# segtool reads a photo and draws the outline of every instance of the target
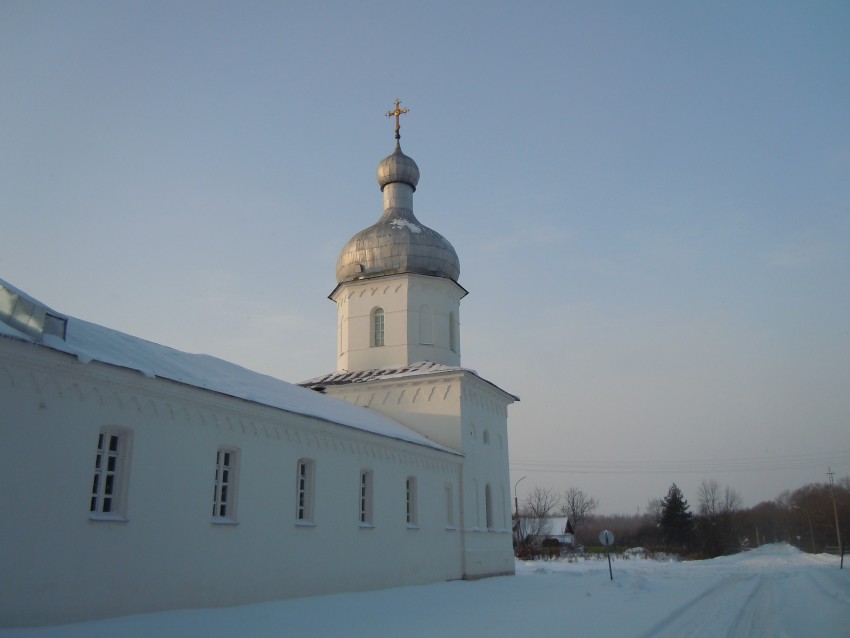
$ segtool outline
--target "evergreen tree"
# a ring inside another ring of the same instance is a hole
[[[658,522],[662,535],[663,542],[667,548],[678,550],[686,550],[690,547],[693,531],[693,515],[680,489],[673,483],[669,489],[667,496],[661,501],[661,511]]]

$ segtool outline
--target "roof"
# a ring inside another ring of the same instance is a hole
[[[467,373],[472,374],[501,392],[512,398],[513,401],[520,401],[519,397],[506,392],[494,384],[481,377],[477,372],[471,369],[456,366],[452,366],[426,361],[421,361],[409,365],[353,371],[339,371],[333,372],[301,382],[298,385],[316,390],[320,390],[327,386],[342,385],[375,381],[403,379],[413,377],[451,373]]]
[[[351,404],[208,355],[187,353],[54,311],[0,278],[0,337],[29,342],[74,356],[84,364],[94,361],[137,371],[148,377],[165,379],[283,410],[354,428],[359,430],[456,454],[456,452],[435,443],[394,420],[372,410]],[[51,318],[54,323],[64,324],[64,330],[49,329]]]
[[[420,176],[419,170],[414,160],[403,153],[397,140],[395,151],[379,163],[377,175],[379,185],[384,194],[384,211],[377,222],[354,235],[344,246],[337,261],[336,278],[338,284],[375,277],[403,273],[413,273],[447,278],[457,283],[460,272],[460,264],[456,251],[449,241],[438,232],[421,223],[413,213],[413,195]]]
[[[572,533],[567,527],[569,520],[567,517],[552,517],[547,519],[547,526],[544,534],[552,536],[560,536],[571,535]]]

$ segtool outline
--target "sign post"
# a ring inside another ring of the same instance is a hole
[[[608,560],[610,581],[613,581],[613,575],[611,565],[610,551],[610,547],[614,544],[615,539],[613,533],[608,530],[603,530],[599,535],[599,540],[602,545],[606,547],[606,552]]]

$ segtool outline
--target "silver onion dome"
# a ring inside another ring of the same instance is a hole
[[[356,234],[343,248],[337,263],[337,283],[377,276],[404,273],[414,273],[444,277],[458,282],[460,269],[459,260],[453,247],[442,235],[420,223],[409,209],[387,209],[377,223]]]
[[[397,140],[395,151],[380,162],[378,166],[376,175],[381,191],[383,191],[386,185],[395,182],[401,182],[410,185],[414,192],[418,183],[420,176],[419,168],[413,159],[403,153],[400,148],[400,144]]]
[[[458,256],[450,242],[437,232],[429,228],[417,220],[412,211],[412,194],[419,180],[419,170],[414,160],[403,154],[397,141],[395,152],[379,163],[377,173],[378,184],[384,193],[384,211],[377,223],[357,233],[343,248],[338,259],[336,274],[338,283],[386,275],[405,273],[415,273],[448,278],[458,282],[460,267]]]

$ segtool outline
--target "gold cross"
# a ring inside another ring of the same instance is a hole
[[[395,139],[400,139],[400,115],[408,113],[410,109],[404,108],[400,108],[400,100],[396,98],[395,103],[395,109],[386,113],[387,117],[395,117],[396,121],[395,128]]]

